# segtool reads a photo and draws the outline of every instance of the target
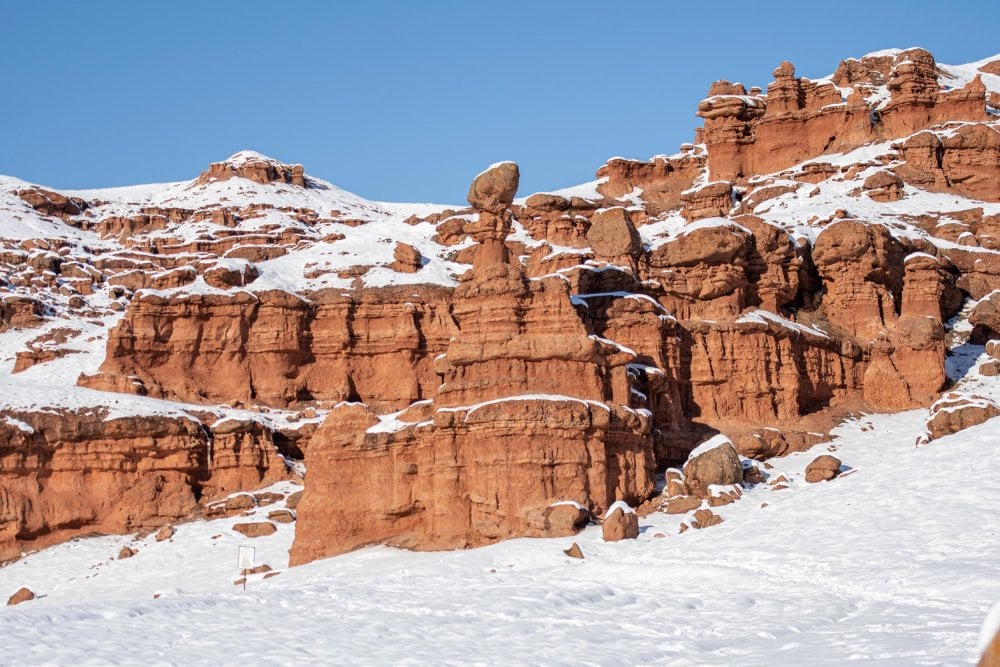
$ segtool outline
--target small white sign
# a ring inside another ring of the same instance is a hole
[[[254,565],[255,548],[250,546],[239,546],[239,552],[238,561],[240,570],[245,570],[252,569]]]

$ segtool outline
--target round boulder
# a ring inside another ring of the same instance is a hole
[[[468,192],[467,199],[472,206],[477,209],[498,214],[511,206],[519,184],[519,169],[516,163],[507,161],[494,164],[477,176],[472,183]]]
[[[711,496],[709,488],[712,485],[727,485],[741,484],[743,480],[743,467],[732,443],[726,436],[719,434],[700,445],[691,452],[683,470],[686,485],[691,494],[701,498],[707,498]]]
[[[820,455],[808,464],[805,470],[805,479],[807,483],[816,483],[822,481],[828,481],[838,476],[840,471],[841,460],[831,455]]]

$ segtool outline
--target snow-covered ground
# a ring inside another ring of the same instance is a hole
[[[80,539],[27,557],[0,570],[0,596],[29,585],[41,598],[0,612],[0,660],[21,664],[526,664],[827,665],[831,664],[928,665],[974,664],[980,624],[1000,595],[1000,522],[1000,478],[994,470],[1000,419],[920,447],[913,447],[927,414],[924,409],[892,415],[863,416],[836,429],[832,442],[777,461],[772,473],[792,477],[791,489],[773,492],[761,485],[718,512],[727,520],[719,526],[677,534],[681,517],[655,514],[641,520],[642,535],[636,540],[605,544],[596,525],[576,537],[586,557],[580,562],[561,553],[574,539],[520,539],[470,551],[416,553],[377,547],[287,570],[268,580],[252,577],[246,593],[234,585],[238,544],[257,546],[257,561],[284,570],[294,525],[280,525],[276,535],[247,541],[229,528],[238,518],[182,524],[171,543],[123,536]],[[800,473],[814,455],[832,449],[852,471],[831,482],[805,485]],[[128,543],[140,552],[124,562],[112,559]]]

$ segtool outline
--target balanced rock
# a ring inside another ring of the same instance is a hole
[[[639,534],[638,514],[628,505],[621,501],[617,501],[609,509],[602,524],[603,534],[603,540],[611,542],[636,538]]]
[[[814,483],[831,480],[839,475],[841,463],[840,459],[826,454],[817,457],[806,466],[805,473],[805,479],[807,483]]]
[[[35,599],[35,593],[26,587],[22,587],[16,591],[13,595],[11,595],[7,602],[7,606],[11,606]]]
[[[467,200],[474,208],[496,214],[499,214],[511,206],[519,184],[519,169],[516,163],[507,161],[494,164],[475,178],[468,191]]]

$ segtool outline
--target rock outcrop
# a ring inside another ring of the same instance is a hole
[[[20,556],[23,550],[40,548],[83,532],[124,533],[155,528],[194,516],[199,510],[199,501],[232,488],[255,488],[288,477],[287,469],[271,441],[250,427],[234,430],[217,426],[214,434],[192,418],[159,416],[108,418],[100,413],[70,412],[8,413],[0,417],[0,470],[4,476],[0,491],[0,563]]]
[[[493,205],[511,197],[517,186],[507,178],[517,169],[499,165],[479,176],[470,191],[470,202],[483,207],[470,232],[480,243],[474,264],[455,293],[454,315],[459,330],[434,365],[442,381],[432,401],[414,404],[387,423],[364,405],[346,405],[332,411],[305,455],[310,477],[300,506],[292,562],[299,563],[379,541],[419,548],[452,548],[482,544],[515,535],[552,535],[551,505],[568,500],[598,512],[620,499],[639,503],[652,492],[654,462],[649,415],[631,408],[629,365],[636,355],[588,331],[573,306],[566,281],[556,278],[527,280],[519,266],[510,262],[502,245],[509,213]],[[503,182],[502,188],[482,184]],[[501,192],[502,198],[481,193]]]

